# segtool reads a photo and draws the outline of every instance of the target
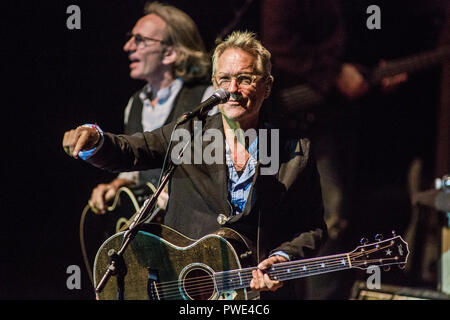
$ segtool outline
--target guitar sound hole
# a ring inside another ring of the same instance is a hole
[[[215,286],[213,278],[211,274],[206,270],[199,268],[195,268],[188,271],[185,275],[183,282],[183,286],[185,293],[189,299],[196,300],[207,300],[213,297],[215,290]]]

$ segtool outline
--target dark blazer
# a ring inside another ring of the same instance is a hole
[[[289,254],[291,259],[297,259],[314,255],[326,238],[326,227],[323,217],[323,209],[319,177],[312,154],[309,140],[280,136],[280,168],[275,175],[264,175],[260,173],[262,165],[259,161],[248,201],[243,213],[230,219],[225,225],[240,232],[259,245],[258,256],[254,259],[263,260],[271,251],[282,250]],[[225,160],[225,150],[223,150],[222,164],[181,164],[176,167],[169,188],[170,196],[164,223],[189,237],[197,239],[220,228],[217,218],[220,213],[230,217],[231,209],[228,198],[227,177],[227,168]],[[173,123],[150,132],[138,133],[130,136],[105,133],[103,144],[96,154],[87,161],[95,166],[115,172],[141,170],[158,167],[162,164],[174,124]],[[213,128],[220,129],[224,139],[222,118],[220,113],[203,120],[203,131]],[[180,126],[192,132],[194,123],[193,119]],[[203,142],[204,147],[212,142]]]
[[[175,99],[173,107],[169,115],[164,124],[168,124],[179,117],[183,114],[191,110],[201,103],[201,100],[210,83],[184,82],[182,87]],[[133,94],[133,98],[130,110],[127,124],[125,125],[124,132],[127,135],[131,135],[137,132],[143,132],[142,119],[143,102],[140,98],[140,95],[145,87]],[[160,168],[157,168],[139,172],[139,184],[143,184],[150,182],[155,185],[157,184],[160,172]]]

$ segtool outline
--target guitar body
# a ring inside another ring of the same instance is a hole
[[[81,216],[80,227],[80,239],[83,256],[89,275],[92,281],[92,276],[91,271],[97,251],[104,242],[113,235],[123,230],[128,226],[133,215],[139,211],[144,201],[154,193],[155,187],[150,183],[146,183],[132,188],[124,187],[120,187],[111,205],[107,209],[106,214],[96,214],[89,205],[86,205]],[[158,221],[161,217],[157,216],[154,221]]]
[[[126,273],[124,277],[112,276],[102,291],[96,295],[99,300],[113,300],[118,299],[118,292],[123,299],[140,300],[144,299],[157,300],[198,300],[233,299],[242,300],[248,298],[246,289],[240,289],[227,292],[218,292],[215,285],[213,273],[241,268],[252,264],[249,243],[242,235],[230,229],[226,228],[197,240],[191,239],[166,226],[157,224],[149,224],[146,229],[138,232],[123,254],[123,261],[126,268]],[[108,254],[112,248],[116,251],[120,249],[124,231],[109,238],[100,248],[95,259],[94,270],[94,282],[96,287],[104,274],[110,262]]]

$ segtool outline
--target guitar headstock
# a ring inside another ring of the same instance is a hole
[[[409,254],[408,244],[398,235],[382,241],[382,235],[378,235],[374,238],[378,241],[369,244],[366,238],[361,239],[362,244],[348,254],[353,268],[366,269],[371,266],[378,266],[399,265],[399,267],[404,267],[407,261],[407,258]]]

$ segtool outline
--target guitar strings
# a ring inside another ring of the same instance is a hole
[[[315,271],[316,269],[310,267],[319,263],[322,268],[323,268],[324,259],[319,258],[314,261],[304,263],[300,263],[297,261],[289,262],[281,264],[277,264],[277,270],[271,270],[273,271],[268,273],[275,275],[278,273],[283,273],[287,268],[291,268],[291,272],[295,272],[307,266],[310,266],[309,271]],[[329,258],[327,264],[329,268],[334,266],[333,263],[336,263],[340,266],[342,262],[341,258],[345,259],[346,254],[342,255],[338,255],[331,260]],[[229,279],[234,276],[235,277],[239,277],[239,273],[246,273],[245,269],[238,271],[229,271],[216,273],[216,277],[220,281],[221,278],[217,276],[226,273],[231,274],[227,278]],[[189,279],[189,284],[195,284],[196,281],[202,281],[202,279],[209,279],[212,277],[208,274],[207,276],[197,277]],[[358,254],[349,254],[352,258],[371,253],[371,252],[386,249],[384,248],[377,248],[372,250],[368,250],[366,253]],[[166,282],[158,283],[158,286],[162,287],[164,284],[165,288],[169,287],[170,281]],[[178,279],[171,282],[178,286]],[[237,272],[237,276],[232,274]],[[336,261],[337,258],[340,261]],[[249,269],[254,269],[253,267]],[[294,265],[294,267],[291,266]]]
[[[207,294],[211,296],[217,292],[216,290],[216,286],[211,282],[207,283],[209,284],[204,284],[203,286],[199,286],[195,288],[188,291],[189,293],[188,295],[195,300],[195,297]],[[160,292],[159,295],[164,299],[179,298],[180,294],[179,288],[176,288],[170,291],[167,290],[161,294]],[[226,289],[230,289],[223,285],[222,285],[220,292],[229,291]],[[335,268],[332,270],[330,269],[326,272],[330,272],[334,271],[339,270],[339,268]],[[248,277],[245,277],[246,282],[247,281],[251,280],[251,276]],[[378,260],[374,260],[372,261],[376,261]]]
[[[206,294],[210,296],[217,292],[216,290],[216,286],[213,281],[208,281],[207,283],[203,283],[202,286],[196,286],[195,288],[187,290],[190,297],[195,299],[196,296],[200,296]],[[165,299],[178,298],[180,295],[180,290],[177,286],[177,288],[172,288],[172,290],[163,290],[163,292],[158,292],[161,297]],[[249,283],[252,278],[252,275],[242,276],[242,282],[246,282]],[[219,292],[228,291],[227,289],[232,289],[228,287],[222,283]],[[332,269],[330,268],[325,272],[330,272],[335,271],[341,269],[336,267]],[[375,261],[379,261],[378,259],[374,259],[369,262]],[[395,258],[389,258],[384,260],[390,259],[395,260]],[[283,280],[288,280],[287,278]],[[216,284],[219,285],[220,283]]]
[[[297,261],[283,263],[284,265],[277,264],[277,270],[269,270],[269,274],[273,276],[279,274],[284,274],[285,269],[291,267],[291,275],[299,271],[303,271],[304,275],[323,268],[323,258],[315,258],[316,261],[312,261],[304,263],[300,263]],[[190,289],[194,287],[198,293],[215,291],[214,290],[215,285],[211,275],[210,275],[186,279],[184,288],[193,295],[194,291]],[[170,291],[175,292],[171,287],[175,286],[176,296],[179,296],[179,285],[178,280],[173,281],[158,283],[156,285],[162,292],[163,298],[171,298]],[[246,268],[250,270],[242,269],[239,271],[230,272],[230,276],[225,277],[229,281],[238,280],[243,283],[252,279],[252,275],[248,271],[256,268]],[[328,259],[327,268],[326,272],[334,271],[343,268],[341,267],[349,268],[343,265],[341,258],[345,258],[347,254],[334,255],[329,257],[335,257],[332,260]],[[391,244],[383,248],[378,247],[361,253],[351,253],[347,255],[353,258],[368,254],[377,251],[382,250],[393,245]],[[223,274],[226,272],[216,273],[216,282],[217,286],[226,287],[224,277],[217,277],[217,275]],[[366,264],[369,262],[368,261],[362,262],[355,261],[353,265],[354,267]],[[386,258],[381,260],[388,260],[390,259],[397,260],[397,258]],[[368,260],[371,261],[381,262],[380,259]],[[308,264],[310,268],[306,270],[303,269]],[[316,268],[311,268],[314,263]],[[290,265],[299,265],[293,267]],[[286,280],[290,277],[282,279]],[[318,264],[321,267],[317,268]]]
[[[216,283],[218,287],[226,287],[227,285],[225,281],[240,281],[249,283],[252,278],[251,271],[256,269],[254,268],[248,268],[238,271],[242,274],[239,276],[238,272],[231,272],[229,276],[225,277],[220,277],[220,273],[216,273]],[[208,288],[211,292],[215,286],[211,275],[188,279],[185,283],[184,289],[189,292],[193,292],[192,288],[195,288],[197,291]],[[170,293],[175,293],[178,297],[179,293],[179,281],[170,281],[168,282],[158,283],[156,288],[159,288],[158,293],[166,298],[171,298]],[[301,271],[305,274],[321,269],[321,260],[313,263],[308,263],[308,265],[316,264],[316,268],[310,267],[307,273],[301,270],[306,263],[296,266],[291,262],[289,263],[295,266],[291,266],[280,268],[276,272],[272,271],[268,272],[272,275],[282,273],[284,269],[289,267],[294,275],[297,271]],[[329,260],[327,270],[332,271],[340,269],[343,266],[341,262],[342,254],[333,260],[339,259],[336,261]]]
[[[189,294],[187,294],[191,297],[204,295],[206,293],[210,293],[211,297],[216,291],[216,286],[213,281],[209,281],[201,286],[196,287],[192,290],[188,290]],[[163,290],[166,292],[158,292],[161,297],[166,299],[177,298],[180,296],[180,291],[178,287],[171,290]],[[248,282],[252,279],[252,275],[243,275],[243,282]],[[340,269],[335,267],[333,268],[329,268],[324,272],[329,272],[336,271]],[[379,262],[381,259],[372,259],[372,260],[365,261],[369,263],[372,262]],[[222,284],[222,287],[220,291],[227,291],[227,287]],[[397,260],[394,258],[386,258],[382,260]],[[365,263],[360,263],[357,265],[362,265]],[[287,278],[283,280],[288,280]],[[319,273],[314,273],[317,274]]]
[[[303,263],[300,267],[299,261],[289,261],[291,262],[280,263],[276,265],[276,269],[283,270],[287,268],[291,268],[292,270],[296,269],[295,265],[299,265],[297,268],[301,267],[304,265],[308,266],[309,265],[317,264],[320,261],[309,262]],[[229,274],[241,272],[242,273],[248,272],[250,270],[256,269],[256,267],[253,267],[249,268],[239,269],[239,271],[233,271],[217,272],[216,275],[220,275],[224,273],[231,273]],[[158,285],[160,285],[174,283],[178,284],[178,280],[172,280],[174,281],[162,282],[158,283]],[[340,256],[328,261],[330,262],[328,264],[335,262],[337,262],[337,259],[341,259],[345,257],[344,256]],[[195,279],[210,278],[210,275],[206,275],[208,276],[203,276],[192,278],[190,279]]]
[[[307,262],[292,261],[278,264],[276,266],[278,270],[283,271],[288,268],[291,268],[294,272],[301,267],[306,266],[310,266],[318,263],[322,263],[327,260],[322,258],[315,258]],[[339,254],[341,255],[329,256],[334,258],[332,259],[328,258],[328,262],[327,261],[328,266],[332,266],[332,262],[338,262],[339,266],[341,263],[341,258],[346,258],[347,254]],[[377,249],[370,250],[365,253],[360,254],[350,253],[349,256],[353,257],[357,257],[366,254],[368,254],[375,251],[385,249],[383,248],[375,248]],[[178,285],[178,279],[173,281],[158,283],[158,285],[167,285],[171,283]],[[199,277],[191,278],[190,282],[192,282],[204,278],[209,279],[210,275]],[[240,272],[245,272],[246,269],[241,269]],[[220,272],[215,274],[218,275],[225,272]],[[249,269],[255,269],[253,268],[246,268]],[[296,264],[299,267],[295,267]],[[238,270],[233,272],[239,272]],[[294,265],[294,268],[291,266]],[[226,271],[231,273],[230,271]]]
[[[328,267],[333,267],[333,263],[338,263],[336,264],[341,265],[341,259],[346,259],[348,254],[339,254],[337,255],[319,258],[308,259],[308,262],[292,261],[276,264],[276,270],[283,271],[289,268],[293,271],[297,270],[304,267],[312,266],[318,263],[321,264],[326,262]],[[349,257],[356,258],[376,251],[386,249],[384,248],[377,248],[361,253],[348,253]],[[233,273],[245,272],[250,269],[255,269],[254,267],[252,268],[241,269],[238,271],[231,271],[219,272],[215,274],[218,275],[225,273]],[[178,280],[172,280],[174,281],[162,282],[158,283],[158,286],[162,286],[164,285],[167,287],[171,282],[178,286]],[[191,278],[190,283],[194,282],[198,280],[204,279],[208,279],[212,276],[208,275],[199,277]]]
[[[209,288],[208,292],[211,291],[215,288],[214,282],[211,275],[208,275],[189,279],[185,281],[185,290],[189,292],[193,292],[192,288],[195,288],[196,290]],[[247,282],[249,283],[252,278],[251,271],[257,269],[253,267],[253,268],[240,269],[241,277],[235,272],[230,273],[230,276],[226,277],[220,277],[220,273],[216,273],[216,283],[218,287],[226,287],[224,281],[228,280],[234,280],[236,284],[241,278],[243,283]],[[156,284],[159,294],[165,298],[171,298],[170,294],[173,293],[177,296],[179,296],[179,283],[176,279],[175,281],[164,282]],[[294,272],[301,269],[301,265],[297,267],[291,267],[291,270]],[[329,270],[332,268],[338,270],[329,263]],[[339,266],[342,264],[340,262],[334,264],[334,266]],[[313,270],[311,267],[310,272]]]

